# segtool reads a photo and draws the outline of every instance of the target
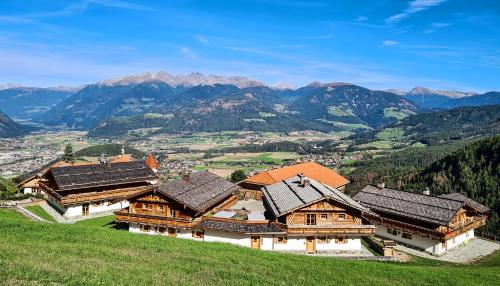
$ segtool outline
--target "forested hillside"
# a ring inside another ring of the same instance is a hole
[[[432,193],[436,195],[457,192],[464,194],[473,199],[485,205],[489,206],[492,210],[491,215],[486,229],[491,232],[495,231],[500,235],[500,221],[499,217],[500,211],[500,136],[495,136],[466,146],[451,154],[435,162],[414,176],[409,176],[407,183],[404,183],[404,188],[421,189],[428,185]]]
[[[410,116],[403,119],[399,122],[388,126],[384,129],[380,130],[369,131],[361,134],[353,135],[352,138],[359,144],[377,140],[377,134],[387,129],[400,130],[403,136],[401,139],[408,141],[415,141],[423,143],[427,145],[434,145],[452,141],[457,141],[469,138],[481,137],[494,135],[500,133],[500,105],[490,105],[492,106],[470,107],[462,107],[450,110],[422,113]]]
[[[6,89],[0,90],[0,105],[3,111],[4,112],[11,117],[23,119],[32,119],[42,114],[61,102],[75,92],[77,90],[73,88],[42,88],[20,87],[15,87]]]
[[[267,86],[248,86],[244,87],[231,84],[189,85],[170,86],[166,82],[150,79],[139,82],[134,80],[92,84],[75,93],[41,116],[36,118],[39,122],[49,125],[61,125],[80,130],[91,130],[89,136],[104,136],[125,135],[129,130],[148,128],[158,128],[158,132],[173,133],[206,131],[206,132],[247,130],[254,131],[277,131],[316,130],[325,132],[338,131],[360,132],[372,128],[378,128],[395,122],[420,110],[416,105],[402,97],[389,92],[375,91],[347,83],[312,84],[295,90],[283,90],[271,88]]]
[[[348,176],[351,182],[348,191],[353,194],[367,184],[383,182],[389,187],[401,190],[420,192],[428,186],[434,196],[452,192],[459,192],[479,202],[488,206],[492,209],[492,214],[485,230],[498,233],[500,229],[499,215],[500,211],[500,168],[499,164],[500,144],[500,135],[468,143],[467,141],[433,146],[428,148],[412,148],[383,157],[368,161],[358,163],[354,165],[356,169]]]
[[[10,118],[6,115],[0,111],[0,138],[7,137],[12,137],[21,135],[24,131],[23,127],[16,123]]]

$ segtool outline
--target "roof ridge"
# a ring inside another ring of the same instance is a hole
[[[449,208],[441,206],[437,206],[426,203],[418,202],[413,201],[401,198],[397,198],[375,192],[371,192],[363,190],[359,191],[361,192],[365,192],[371,194],[377,195],[382,197],[400,200],[401,201],[419,204],[432,207],[444,209],[449,210],[456,210],[453,208]],[[390,189],[396,192],[402,192],[408,194],[412,194],[414,193],[401,191]],[[463,207],[464,203],[464,202],[453,200],[448,200],[458,202],[462,204]],[[432,197],[433,198],[443,199],[444,198]],[[422,195],[425,196],[427,195]]]
[[[383,190],[386,190],[398,192],[403,192],[405,193],[419,196],[424,197],[436,198],[441,199],[454,201],[458,201],[456,200],[440,196],[428,195],[423,194],[414,192],[397,190],[398,189],[386,188],[384,186]],[[378,186],[371,184],[370,185],[370,186],[380,189]],[[456,193],[460,194],[457,192],[453,192]],[[454,193],[449,193],[449,194],[453,194]],[[445,195],[444,193],[443,195]]]
[[[370,203],[365,202],[363,203],[372,206],[374,206],[380,208],[391,210],[390,214],[391,213],[394,213],[399,214],[402,212],[400,210],[389,207],[381,207],[381,206]],[[411,212],[404,212],[400,215],[407,217],[410,217],[414,219],[422,221],[427,221],[428,223],[428,220],[424,220],[420,219],[416,216],[413,216]],[[445,220],[439,219],[438,219],[433,216],[420,215],[420,217],[422,217],[428,219],[435,220],[433,221],[445,222]],[[408,214],[410,215],[405,215]]]
[[[113,173],[129,171],[137,170],[148,169],[148,168],[143,167],[145,168],[132,168],[126,169],[112,170],[108,170],[89,172],[85,172],[69,174],[59,174],[58,176],[64,177],[67,176],[74,176],[83,175],[94,174]]]
[[[304,199],[300,196],[298,194],[294,188],[294,186],[293,186],[287,182],[285,181],[287,180],[283,180],[283,181],[294,194],[301,202],[305,204],[306,203]],[[290,177],[289,179],[291,179]]]

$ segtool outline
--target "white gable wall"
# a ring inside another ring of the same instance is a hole
[[[417,235],[412,234],[412,240],[404,238],[403,239],[401,231],[397,236],[392,235],[387,232],[388,227],[378,226],[376,230],[376,235],[381,237],[390,239],[401,243],[407,245],[424,250],[426,252],[436,255],[443,255],[446,251],[456,247],[473,238],[474,238],[474,230],[471,230],[466,233],[461,234],[442,243],[438,240],[434,240]]]

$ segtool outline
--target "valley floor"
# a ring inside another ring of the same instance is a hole
[[[495,253],[482,262],[470,265],[458,265],[418,258],[409,263],[340,260],[332,258],[266,252],[217,243],[204,243],[165,237],[139,235],[117,230],[109,217],[79,222],[73,225],[38,223],[28,221],[17,212],[10,210],[0,210],[0,282],[4,285],[166,285],[386,285],[495,285],[500,278],[500,252]]]

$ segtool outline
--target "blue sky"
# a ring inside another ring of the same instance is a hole
[[[163,70],[175,74],[195,71],[214,74],[247,76],[272,84],[283,82],[298,86],[317,80],[324,82],[345,81],[376,89],[394,88],[405,89],[420,86],[442,89],[477,91],[500,90],[500,1],[438,0],[390,1],[318,1],[314,0],[276,1],[169,1],[101,0],[62,1],[42,0],[0,0],[0,83],[17,83],[34,86],[78,85],[129,74]]]

